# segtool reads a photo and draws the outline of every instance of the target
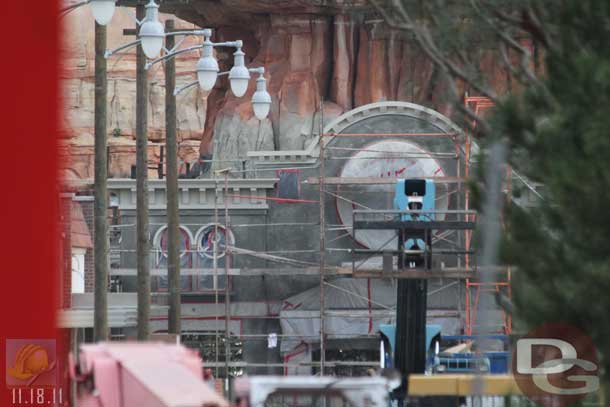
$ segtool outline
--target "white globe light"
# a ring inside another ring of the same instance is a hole
[[[139,36],[141,40],[141,44],[143,51],[147,58],[152,59],[158,56],[163,47],[164,33],[164,26],[158,21],[154,21],[148,20],[143,23],[140,29]]]
[[[271,102],[271,98],[269,94],[266,90],[260,91],[262,90],[257,90],[254,94],[252,100],[252,104],[255,116],[261,121],[267,117],[270,110]]]
[[[250,76],[249,70],[245,67],[245,55],[241,48],[241,40],[240,45],[234,54],[234,64],[233,68],[229,71],[229,77],[231,89],[235,96],[240,97],[246,93]]]
[[[233,93],[236,97],[240,97],[244,95],[247,91],[250,77],[248,70],[245,66],[235,66],[230,70],[229,77],[230,81],[231,89]]]
[[[96,21],[100,25],[107,25],[111,20],[113,16],[116,7],[115,0],[91,0],[89,4],[91,8],[92,13]]]
[[[271,103],[253,103],[253,110],[255,114],[255,115],[259,120],[263,120],[267,117],[270,110],[270,107]]]
[[[219,69],[218,63],[214,57],[210,56],[206,56],[199,59],[196,70],[199,84],[203,90],[208,91],[212,89],[215,85]]]
[[[261,68],[260,76],[256,82],[256,87],[257,89],[252,98],[252,103],[254,114],[260,121],[266,118],[269,112],[272,101],[270,96],[266,89],[266,80],[263,75],[264,69]]]

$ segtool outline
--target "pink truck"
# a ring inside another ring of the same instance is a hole
[[[105,342],[96,344],[83,345],[77,361],[71,358],[70,371],[72,378],[77,384],[77,394],[76,398],[78,407],[131,407],[135,406],[158,407],[229,407],[229,403],[213,389],[205,379],[201,360],[197,353],[180,345],[163,343],[154,343]]]

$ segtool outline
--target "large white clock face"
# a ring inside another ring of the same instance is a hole
[[[412,142],[397,140],[388,140],[370,144],[364,147],[350,158],[345,164],[340,173],[340,177],[416,178],[445,177],[441,164],[430,153]],[[339,193],[336,199],[338,215],[342,224],[351,227],[352,223],[352,214],[354,209],[393,209],[394,186],[390,184],[381,184],[377,185],[344,185],[339,187]],[[396,249],[398,243],[394,231],[386,230],[366,230],[357,232],[355,238],[358,243],[365,247],[373,249]],[[449,203],[446,184],[436,183],[436,210],[447,210]]]

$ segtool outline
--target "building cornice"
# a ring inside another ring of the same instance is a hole
[[[225,204],[224,198],[226,194],[228,199],[227,203],[229,209],[267,210],[268,206],[267,200],[268,190],[274,189],[278,179],[274,178],[246,179],[227,179],[227,193],[225,193],[225,178],[201,178],[199,179],[179,179],[178,184],[180,210],[209,210],[215,207],[224,208]],[[108,179],[108,190],[121,210],[136,210],[136,179]],[[148,181],[149,205],[150,210],[166,210],[166,180],[156,179]]]

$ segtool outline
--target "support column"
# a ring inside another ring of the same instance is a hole
[[[166,163],[167,218],[168,226],[168,269],[169,301],[168,332],[179,335],[181,331],[181,305],[180,262],[180,245],[178,188],[177,135],[176,100],[174,95],[175,83],[175,59],[171,58],[165,62],[165,77],[166,149],[167,154]],[[171,50],[175,44],[174,36],[166,36],[166,49]],[[166,20],[165,26],[168,33],[174,31],[174,20]]]
[[[401,399],[406,396],[408,375],[415,373],[425,373],[426,351],[425,347],[427,296],[427,279],[399,279],[397,289],[396,333],[395,366],[400,372],[403,379],[400,387],[395,390],[395,396]]]
[[[399,399],[399,406],[403,405],[408,390],[407,386],[409,373],[425,373],[426,353],[425,347],[427,306],[427,279],[398,279],[397,289],[396,326],[394,357],[394,366],[400,372],[402,380],[401,386],[393,391],[393,397]],[[407,239],[407,232],[401,228],[398,232],[398,271],[404,270],[407,259],[403,252],[404,248],[404,243]],[[411,230],[408,236],[412,236]]]
[[[148,185],[147,140],[147,73],[145,69],[146,59],[141,46],[137,45],[136,86],[136,179],[137,197],[136,201],[137,245],[137,288],[138,292],[137,333],[138,340],[147,340],[149,336],[150,304],[151,289],[149,255],[149,208]],[[136,17],[141,21],[145,16],[145,6],[140,3],[136,8]]]
[[[95,22],[95,69],[94,144],[94,273],[94,337],[96,341],[104,341],[108,339],[107,301],[108,281],[108,255],[109,249],[107,219],[107,179],[108,175],[107,166],[107,63],[104,55],[107,43],[107,28]]]

